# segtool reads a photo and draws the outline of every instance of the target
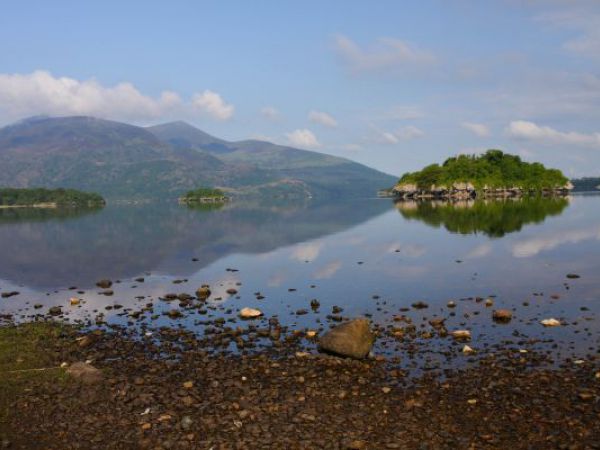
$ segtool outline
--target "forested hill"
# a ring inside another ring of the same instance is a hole
[[[441,165],[431,164],[420,171],[404,174],[400,179],[397,185],[412,185],[424,190],[445,188],[449,189],[456,183],[463,183],[472,185],[474,190],[491,189],[507,189],[518,188],[524,190],[540,191],[546,189],[555,189],[562,188],[568,185],[568,180],[559,169],[549,169],[539,162],[530,163],[522,161],[519,156],[507,154],[499,150],[489,150],[481,155],[461,155],[449,158]]]
[[[347,198],[373,196],[381,187],[390,186],[396,181],[394,177],[346,159],[257,140],[230,142],[212,136],[186,123],[175,122],[147,128],[97,118],[80,116],[55,118],[43,117],[31,118],[0,129],[0,186],[24,188],[42,186],[50,188],[70,188],[96,192],[109,199],[158,198],[178,198],[186,192],[202,186],[218,187],[236,195],[326,197]]]

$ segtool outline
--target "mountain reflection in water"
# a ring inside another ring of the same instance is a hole
[[[403,200],[395,202],[395,206],[405,219],[421,221],[433,227],[443,227],[450,232],[461,234],[474,234],[481,233],[493,238],[499,238],[508,233],[520,231],[524,225],[543,222],[546,217],[560,215],[570,203],[568,197],[525,197],[516,199],[485,199],[475,200],[441,201],[436,200],[424,201]]]
[[[0,210],[0,278],[18,284],[41,288],[55,288],[72,285],[91,286],[100,277],[125,278],[152,271],[188,276],[222,257],[235,253],[260,253],[340,231],[358,224],[389,210],[390,203],[383,200],[299,204],[234,204],[215,209],[194,209],[172,203],[152,203],[144,205],[109,205],[99,212],[56,209],[20,209]]]

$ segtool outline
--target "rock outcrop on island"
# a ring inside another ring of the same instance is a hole
[[[519,156],[507,154],[499,150],[489,150],[481,156],[465,155],[449,158],[441,165],[432,164],[417,172],[406,173],[391,190],[393,196],[405,199],[449,198],[456,199],[468,199],[478,197],[518,197],[526,195],[565,195],[574,187],[559,169],[546,169],[541,163],[524,163]]]

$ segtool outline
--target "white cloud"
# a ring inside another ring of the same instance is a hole
[[[298,129],[284,135],[287,137],[289,143],[294,146],[306,148],[316,148],[321,145],[316,136],[310,130],[306,129]]]
[[[403,127],[393,132],[387,131],[378,131],[374,141],[381,144],[387,144],[392,145],[397,144],[402,141],[406,141],[414,139],[423,137],[425,136],[425,132],[415,126],[409,125],[410,126]]]
[[[576,132],[562,132],[547,126],[540,126],[532,122],[519,120],[521,121],[511,121],[506,131],[509,136],[518,139],[529,140],[541,142],[560,144],[577,145],[600,147],[600,133],[594,133],[588,134]]]
[[[163,92],[157,99],[142,94],[130,83],[120,83],[111,87],[103,86],[93,79],[82,81],[66,77],[54,77],[51,73],[44,71],[36,71],[29,74],[0,74],[0,117],[5,120],[12,120],[33,115],[94,115],[113,118],[130,119],[149,119],[158,117],[165,113],[180,106],[182,102],[178,95],[169,91]]]
[[[90,115],[118,120],[143,121],[174,116],[194,116],[194,107],[190,102],[184,102],[176,92],[164,91],[157,98],[142,94],[133,84],[126,82],[119,83],[113,86],[104,86],[94,79],[82,80],[66,77],[55,77],[50,72],[40,70],[27,74],[0,74],[0,121],[6,122],[34,115]],[[203,108],[213,116],[222,119],[229,118],[233,113],[233,106],[225,104],[219,95],[210,91],[205,91],[204,94],[196,94],[193,101],[199,107]]]
[[[463,128],[471,132],[480,137],[486,137],[490,135],[490,132],[489,127],[485,126],[487,125],[477,123],[469,122],[463,122],[461,125]]]
[[[275,107],[271,106],[266,106],[261,109],[261,112],[262,116],[268,120],[275,121],[279,119],[280,119],[281,115],[280,113]]]
[[[321,111],[313,110],[309,112],[308,117],[309,121],[328,127],[333,128],[337,127],[338,123],[337,123],[336,119],[329,114]]]
[[[234,110],[234,106],[226,103],[218,93],[206,89],[203,93],[193,95],[192,102],[195,107],[205,112],[214,118],[220,120],[228,120],[233,116]]]
[[[420,49],[404,41],[393,38],[379,38],[373,46],[367,49],[362,48],[348,37],[341,35],[334,36],[334,49],[341,61],[352,71],[356,73],[363,72],[375,72],[400,73],[414,70],[416,68],[430,65],[435,62],[435,57],[429,52]]]

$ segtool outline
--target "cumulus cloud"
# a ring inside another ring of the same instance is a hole
[[[338,123],[337,123],[336,119],[329,114],[321,111],[313,110],[309,112],[308,117],[309,121],[328,127],[333,128],[337,127]]]
[[[577,145],[600,147],[600,133],[594,133],[588,134],[576,132],[562,132],[547,126],[540,126],[532,122],[519,120],[510,122],[506,130],[507,134],[511,137],[518,139],[560,144]]]
[[[316,148],[321,145],[314,133],[307,129],[298,129],[291,132],[285,134],[286,137],[290,145],[306,148]]]
[[[365,72],[405,73],[420,67],[428,66],[435,62],[435,57],[429,52],[418,48],[413,45],[401,40],[393,38],[379,38],[374,45],[368,48],[362,48],[348,37],[338,34],[334,39],[334,49],[339,58],[351,71],[356,73]]]
[[[261,109],[261,115],[266,119],[271,121],[275,121],[279,119],[281,115],[280,113],[275,107],[271,106],[266,106]]]
[[[490,135],[490,132],[489,127],[483,124],[470,122],[464,122],[460,125],[465,129],[480,137],[486,137]]]
[[[410,126],[403,127],[393,132],[387,131],[379,131],[375,139],[376,143],[392,145],[397,144],[402,141],[406,141],[414,139],[423,137],[425,136],[425,132],[415,126],[409,125]]]
[[[82,80],[66,77],[56,77],[46,71],[36,71],[29,74],[0,74],[0,121],[10,121],[33,115],[90,115],[121,120],[141,121],[176,115],[193,115],[194,107],[188,102],[184,102],[176,92],[165,91],[156,97],[144,95],[131,83],[124,82],[111,86],[104,86],[94,79]],[[220,95],[206,90],[204,94],[197,94],[193,99],[199,101],[198,107],[205,108],[210,115],[221,119],[231,117],[234,107],[223,103]]]
[[[234,106],[225,102],[219,94],[210,90],[206,90],[202,93],[193,95],[192,102],[195,107],[203,111],[212,117],[219,120],[228,120],[233,116],[234,110]]]

